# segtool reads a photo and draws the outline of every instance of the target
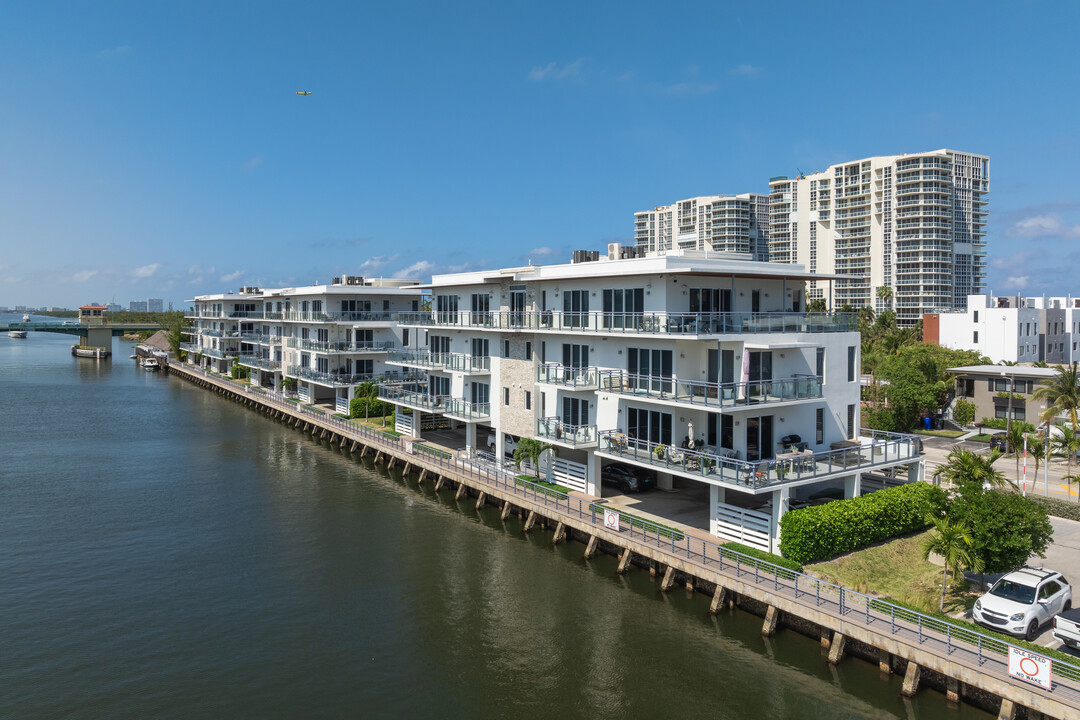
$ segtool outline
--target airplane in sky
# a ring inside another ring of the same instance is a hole
[[[307,96],[313,94],[309,91],[296,91],[296,94],[299,95],[303,96]]]

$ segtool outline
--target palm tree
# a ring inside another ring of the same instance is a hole
[[[879,286],[877,289],[876,294],[878,298],[884,300],[887,306],[891,306],[891,300],[893,296],[892,288],[888,286]]]
[[[1046,442],[1042,436],[1034,433],[1029,433],[1027,441],[1027,449],[1034,461],[1035,469],[1034,467],[1033,485],[1037,482],[1038,478],[1039,468],[1046,451]]]
[[[946,464],[940,465],[934,475],[935,480],[939,482],[943,479],[950,484],[959,486],[970,484],[980,487],[1002,487],[1007,485],[1015,488],[1015,483],[1007,478],[1002,472],[992,466],[1002,456],[1001,449],[993,448],[988,455],[981,455],[963,448],[956,448],[949,453]]]
[[[532,438],[522,438],[518,441],[518,445],[514,452],[513,459],[516,469],[520,470],[521,464],[524,459],[528,458],[533,466],[536,477],[539,481],[539,456],[546,450],[551,450],[553,454],[557,454],[557,448],[551,444],[542,442]]]
[[[1080,376],[1077,369],[1077,362],[1073,361],[1070,367],[1058,367],[1056,376],[1052,378],[1044,385],[1039,386],[1031,396],[1035,400],[1047,400],[1047,407],[1040,417],[1043,421],[1047,421],[1061,414],[1068,414],[1074,428],[1080,427],[1078,420],[1078,409],[1080,409]]]
[[[1024,431],[1022,426],[1018,423],[1014,423],[1009,426],[1006,437],[1010,449],[1015,457],[1016,463],[1016,477],[1019,478],[1020,474],[1020,464],[1021,450],[1024,445]]]
[[[977,572],[982,572],[984,564],[981,558],[975,556],[970,549],[973,544],[971,533],[967,526],[961,522],[950,522],[948,518],[938,518],[931,514],[926,517],[927,522],[935,526],[923,544],[923,558],[927,560],[932,552],[944,557],[943,580],[939,609],[943,614],[948,574],[952,575],[954,579],[961,576],[964,568]]]
[[[1063,423],[1059,423],[1054,426],[1060,431],[1060,435],[1051,436],[1052,452],[1058,455],[1064,455],[1067,460],[1067,469],[1069,474],[1072,475],[1072,465],[1076,454],[1080,449],[1080,434],[1073,428]]]
[[[1075,483],[1080,485],[1080,475],[1074,475],[1070,474],[1063,477],[1062,479],[1068,483],[1069,489],[1071,495],[1071,486]],[[1080,491],[1078,491],[1077,498],[1077,503],[1080,504]]]

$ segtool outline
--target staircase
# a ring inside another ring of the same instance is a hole
[[[951,429],[965,432],[966,428],[956,421],[953,414],[957,399],[953,393],[949,393],[948,399],[942,415],[943,420],[943,424],[946,429]]]

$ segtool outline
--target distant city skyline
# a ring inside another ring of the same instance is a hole
[[[92,300],[161,298],[177,307],[196,295],[250,286],[281,287],[323,282],[342,274],[427,280],[434,273],[569,261],[574,249],[603,250],[609,241],[634,245],[633,213],[661,204],[729,192],[768,193],[770,177],[806,173],[860,158],[953,147],[993,158],[992,208],[987,221],[987,290],[997,294],[1064,295],[1080,272],[1080,144],[1075,126],[1077,73],[1073,36],[1080,14],[1078,3],[915,3],[811,6],[782,2],[767,13],[701,3],[681,13],[659,12],[653,4],[530,4],[312,5],[296,13],[277,3],[216,5],[4,3],[0,8],[0,63],[11,102],[0,107],[4,161],[0,166],[0,305],[80,305]]]

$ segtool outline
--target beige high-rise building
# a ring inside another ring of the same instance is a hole
[[[737,195],[717,195],[697,197],[679,201],[673,204],[635,213],[635,245],[640,253],[663,251],[679,248],[686,250],[705,250],[751,254],[751,260],[767,261],[769,257],[768,229],[769,225],[769,195],[745,193]]]
[[[802,264],[814,273],[850,275],[850,280],[809,282],[810,299],[824,299],[834,308],[847,304],[857,308],[871,305],[877,312],[893,307],[901,326],[913,326],[926,312],[964,308],[967,296],[985,289],[985,232],[989,186],[989,157],[944,149],[929,152],[875,157],[829,166],[825,171],[791,178],[777,177],[770,180],[769,259],[773,262]]]

